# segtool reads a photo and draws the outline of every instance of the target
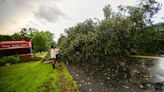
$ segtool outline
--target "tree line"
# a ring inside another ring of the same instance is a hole
[[[96,62],[102,61],[100,62],[106,61],[130,58],[131,54],[132,55],[142,54],[140,55],[149,54],[159,54],[164,53],[164,23],[159,23],[154,25],[152,19],[154,14],[155,15],[160,10],[161,6],[162,5],[154,0],[141,0],[139,4],[135,6],[118,6],[118,12],[114,12],[111,7],[110,5],[106,5],[103,9],[104,14],[104,18],[105,19],[96,21],[91,19],[88,19],[83,22],[79,23],[72,27],[65,29],[65,34],[62,34],[58,41],[58,44],[61,49],[61,52],[63,61],[76,62],[91,62],[98,61]]]
[[[40,31],[34,28],[22,28],[20,32],[15,33],[12,35],[0,35],[0,40],[24,40],[28,39],[32,40],[32,44],[33,52],[37,52],[46,51],[51,48],[49,47],[54,43],[53,40],[53,36],[54,34],[48,31]]]

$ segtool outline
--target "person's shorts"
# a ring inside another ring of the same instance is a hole
[[[59,61],[61,57],[60,54],[56,54],[56,60]]]
[[[57,58],[52,58],[49,60],[57,60]]]

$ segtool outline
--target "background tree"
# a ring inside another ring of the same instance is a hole
[[[0,40],[23,40],[30,39],[32,40],[33,50],[35,52],[46,51],[50,48],[52,43],[53,43],[53,34],[51,32],[47,31],[40,31],[34,28],[22,28],[20,32],[16,33],[15,33],[12,35],[0,35]]]

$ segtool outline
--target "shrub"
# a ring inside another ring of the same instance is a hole
[[[0,59],[0,64],[1,66],[7,64],[8,63],[12,64],[20,62],[20,58],[17,56],[8,56],[10,57],[5,57]]]
[[[5,61],[2,59],[4,58],[0,59],[0,66],[5,65]]]

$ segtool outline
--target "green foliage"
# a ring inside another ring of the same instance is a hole
[[[105,6],[104,10],[103,8],[105,19],[101,20],[99,24],[94,22],[90,19],[76,25],[76,26],[69,28],[65,30],[66,34],[67,35],[61,35],[60,39],[59,39],[58,43],[61,49],[62,59],[65,61],[75,62],[84,61],[88,61],[86,62],[93,61],[105,61],[107,62],[112,59],[114,59],[112,60],[124,58],[128,59],[129,58],[131,54],[139,54],[148,53],[161,52],[162,46],[161,42],[163,42],[163,37],[158,35],[163,35],[163,33],[162,32],[158,33],[156,29],[156,27],[152,26],[152,22],[151,19],[154,14],[158,12],[160,8],[160,4],[159,4],[153,0],[141,0],[140,4],[136,6],[120,6],[118,7],[119,11],[117,12],[113,12],[110,6],[110,5]],[[161,39],[159,42],[159,38]],[[157,47],[160,46],[160,48]]]
[[[33,42],[33,47],[34,51],[38,52],[39,51],[45,51],[49,49],[52,43],[52,40],[50,35],[45,32],[38,32],[40,33],[36,33],[32,40]]]
[[[112,10],[110,5],[108,5],[103,8],[104,16],[106,19],[110,18],[112,14]]]
[[[47,31],[38,31],[37,29],[33,28],[28,28],[30,29],[23,28],[22,31],[21,31],[18,33],[20,37],[21,36],[26,37],[32,40],[33,47],[33,51],[36,52],[47,51],[50,47],[53,42],[53,34],[51,32]]]
[[[78,60],[88,59],[89,53],[93,53],[90,51],[94,49],[95,48],[91,48],[87,50],[85,49],[90,45],[88,44],[92,44],[96,37],[96,34],[93,34],[97,31],[93,28],[95,28],[95,25],[92,20],[87,20],[83,23],[80,23],[76,26],[66,30],[68,36],[62,36],[59,40],[59,45],[62,50],[61,49],[62,53],[63,59],[67,59],[71,60],[80,61]],[[86,56],[85,53],[88,53]]]
[[[0,40],[11,40],[13,38],[11,36],[7,35],[0,35]]]
[[[0,59],[0,66],[7,64],[5,63],[7,62],[2,59]]]
[[[16,56],[8,56],[10,57],[5,57],[1,59],[0,60],[0,65],[4,65],[8,63],[11,64],[12,64],[20,62],[20,58]]]
[[[29,29],[25,28],[22,28],[20,32],[16,33],[15,33],[12,35],[11,36],[7,35],[0,35],[0,40],[21,40],[30,39],[32,40],[33,48],[33,52],[37,52],[46,51],[48,50],[53,42],[53,34],[51,32],[47,31],[38,31],[37,29],[33,28],[27,28]]]
[[[142,51],[142,53],[149,54],[154,54],[152,53],[159,54],[163,54],[164,52],[164,46],[163,48],[164,42],[164,27],[163,25],[164,23],[160,23],[152,26],[147,27],[147,31],[143,32],[140,36],[140,44],[137,45],[137,47],[140,52]]]
[[[11,36],[12,38],[12,40],[18,40],[27,39],[31,39],[27,37],[19,34],[20,33],[15,33]]]

